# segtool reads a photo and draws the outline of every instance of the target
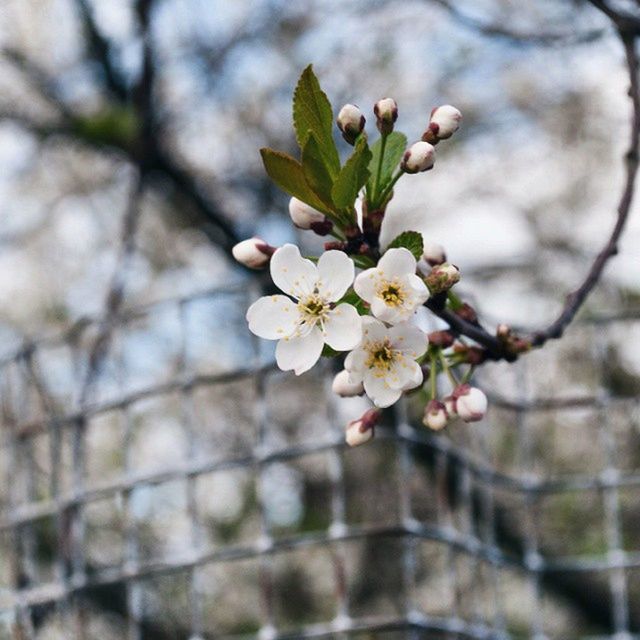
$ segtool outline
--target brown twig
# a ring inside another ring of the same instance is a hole
[[[602,29],[594,29],[578,33],[519,31],[504,26],[498,23],[483,22],[463,12],[449,0],[430,0],[430,2],[446,10],[452,18],[462,26],[491,37],[497,37],[511,42],[518,45],[538,45],[553,46],[582,44],[591,42],[601,37],[606,31]]]
[[[625,155],[626,169],[626,179],[617,209],[616,221],[606,244],[596,257],[586,277],[580,286],[567,296],[562,311],[552,323],[543,329],[534,332],[525,339],[534,347],[542,347],[548,340],[560,338],[598,282],[608,262],[618,251],[618,243],[624,230],[632,205],[639,162],[640,110],[640,85],[638,79],[638,60],[635,50],[635,42],[640,32],[640,21],[628,15],[616,13],[600,0],[588,0],[595,6],[605,13],[615,24],[624,47],[630,82],[629,95],[632,101],[633,111],[631,126],[629,148]],[[478,325],[471,323],[444,307],[429,301],[426,306],[439,317],[447,322],[455,333],[468,337],[484,347],[487,359],[514,361],[518,356],[510,351],[507,345]]]
[[[625,156],[626,166],[626,180],[617,210],[617,218],[610,236],[605,245],[594,261],[583,283],[574,291],[567,296],[565,304],[557,319],[543,330],[535,332],[531,337],[532,346],[541,346],[550,339],[560,338],[577,313],[583,303],[598,282],[607,263],[618,251],[618,243],[626,224],[632,204],[639,161],[638,155],[640,130],[640,89],[638,81],[638,61],[635,49],[636,35],[621,31],[620,36],[624,46],[630,81],[629,94],[633,104],[633,113],[629,148]]]

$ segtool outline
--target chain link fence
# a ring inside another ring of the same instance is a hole
[[[298,378],[274,370],[269,344],[253,339],[245,328],[244,311],[255,293],[242,284],[126,311],[111,319],[81,321],[64,334],[33,342],[0,363],[1,406],[0,639],[150,639],[421,638],[640,638],[640,372],[628,354],[640,344],[640,314],[584,320],[565,339],[512,365],[488,364],[478,380],[492,398],[488,419],[476,425],[455,424],[442,433],[426,432],[410,401],[389,411],[372,444],[354,449],[344,447],[344,424],[362,410],[364,399],[333,399],[329,366]]]

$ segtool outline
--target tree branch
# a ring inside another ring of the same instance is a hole
[[[594,29],[579,33],[543,32],[531,32],[515,31],[500,24],[482,22],[462,12],[449,0],[429,0],[435,4],[446,10],[453,19],[463,26],[488,36],[502,38],[519,45],[571,45],[589,43],[601,37],[607,31],[603,29]]]
[[[610,236],[605,245],[596,258],[581,286],[568,295],[563,309],[557,319],[546,328],[533,334],[531,340],[533,346],[541,346],[550,339],[556,339],[561,337],[587,297],[598,282],[607,263],[618,251],[618,242],[623,232],[629,215],[634,193],[639,161],[638,157],[640,129],[640,89],[638,81],[638,61],[635,49],[635,35],[620,31],[620,36],[624,46],[630,81],[629,94],[633,104],[633,112],[629,148],[626,154],[626,180],[617,210],[617,218]],[[592,0],[597,7],[599,0]]]

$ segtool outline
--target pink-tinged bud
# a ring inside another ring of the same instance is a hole
[[[333,392],[342,397],[351,397],[360,395],[365,391],[362,382],[356,383],[350,382],[349,376],[349,372],[345,370],[341,370],[334,378],[332,385]]]
[[[295,197],[291,197],[289,204],[289,214],[295,226],[301,229],[308,230],[314,222],[325,222],[325,215]]]
[[[353,145],[358,136],[364,129],[366,120],[360,109],[356,105],[350,104],[346,104],[341,108],[336,121],[344,139],[350,144]]]
[[[512,332],[510,327],[506,324],[502,323],[503,324],[499,324],[496,330],[496,337],[506,340],[511,336]]]
[[[434,109],[431,114],[429,126],[429,130],[440,140],[446,139],[452,136],[454,132],[459,129],[462,118],[462,114],[458,109],[450,105],[444,105]]]
[[[404,154],[401,164],[401,168],[405,173],[413,174],[429,170],[434,166],[435,160],[435,149],[431,143],[420,141],[413,144]]]
[[[435,295],[449,290],[453,286],[460,280],[460,274],[459,270],[456,266],[449,263],[444,263],[433,267],[430,273],[425,276],[424,280],[428,287],[431,294]]]
[[[398,116],[398,109],[397,104],[393,98],[385,98],[378,101],[374,106],[374,113],[376,117],[376,123],[379,130],[382,134],[387,134],[392,132]]]
[[[370,409],[364,413],[360,419],[349,422],[346,429],[346,441],[349,446],[358,446],[367,442],[374,437],[374,428],[378,421],[380,416],[380,411],[376,409]]]
[[[423,259],[432,267],[442,264],[446,261],[446,255],[444,247],[440,244],[428,242],[424,244],[423,255]]]
[[[456,412],[461,419],[466,422],[473,422],[481,420],[487,412],[488,401],[486,395],[479,389],[466,384],[458,387],[454,390],[455,404]]]
[[[443,400],[447,413],[450,419],[457,418],[456,398],[453,396],[446,396]]]
[[[445,404],[437,400],[432,400],[426,405],[423,421],[424,425],[434,430],[441,430],[447,425],[449,417]]]
[[[253,269],[260,269],[266,266],[269,262],[276,248],[269,245],[261,239],[256,237],[251,238],[237,243],[232,249],[232,255],[239,263]]]

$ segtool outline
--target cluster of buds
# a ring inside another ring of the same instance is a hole
[[[424,425],[436,431],[443,429],[452,420],[458,418],[467,423],[476,422],[483,419],[487,411],[488,403],[486,395],[479,389],[468,384],[463,384],[456,387],[451,394],[442,400],[433,399],[426,405],[423,421]]]
[[[466,383],[472,372],[472,346],[459,341],[452,331],[424,332],[415,321],[417,312],[433,295],[438,297],[431,309],[449,305],[449,310],[469,318],[476,313],[450,290],[460,281],[459,268],[448,262],[443,246],[425,240],[420,233],[407,228],[383,250],[380,239],[384,229],[386,209],[400,178],[434,168],[436,143],[451,136],[460,127],[461,113],[449,104],[432,110],[429,125],[421,140],[408,145],[406,136],[395,129],[398,119],[398,104],[389,96],[376,102],[373,111],[380,138],[370,147],[366,131],[366,118],[358,106],[349,102],[339,110],[335,122],[344,140],[354,148],[348,162],[342,166],[331,128],[330,105],[310,67],[303,72],[294,95],[294,125],[301,150],[301,160],[270,149],[260,150],[268,174],[291,196],[288,211],[295,228],[330,237],[321,256],[305,258],[292,243],[276,248],[256,237],[238,243],[231,252],[237,261],[252,269],[269,268],[274,285],[282,292],[257,299],[246,312],[250,331],[264,339],[277,341],[275,356],[279,368],[300,375],[311,369],[322,356],[337,357],[344,353],[344,369],[333,378],[332,391],[342,397],[366,396],[375,407],[346,425],[346,442],[352,447],[372,440],[382,409],[391,406],[405,394],[424,387],[427,376],[431,391],[423,423],[438,431],[456,416],[469,423],[481,419],[486,409],[486,396]],[[454,384],[450,396],[438,399],[436,375],[446,372]],[[454,372],[462,366],[469,366],[460,384]],[[503,339],[513,340],[507,331]]]

